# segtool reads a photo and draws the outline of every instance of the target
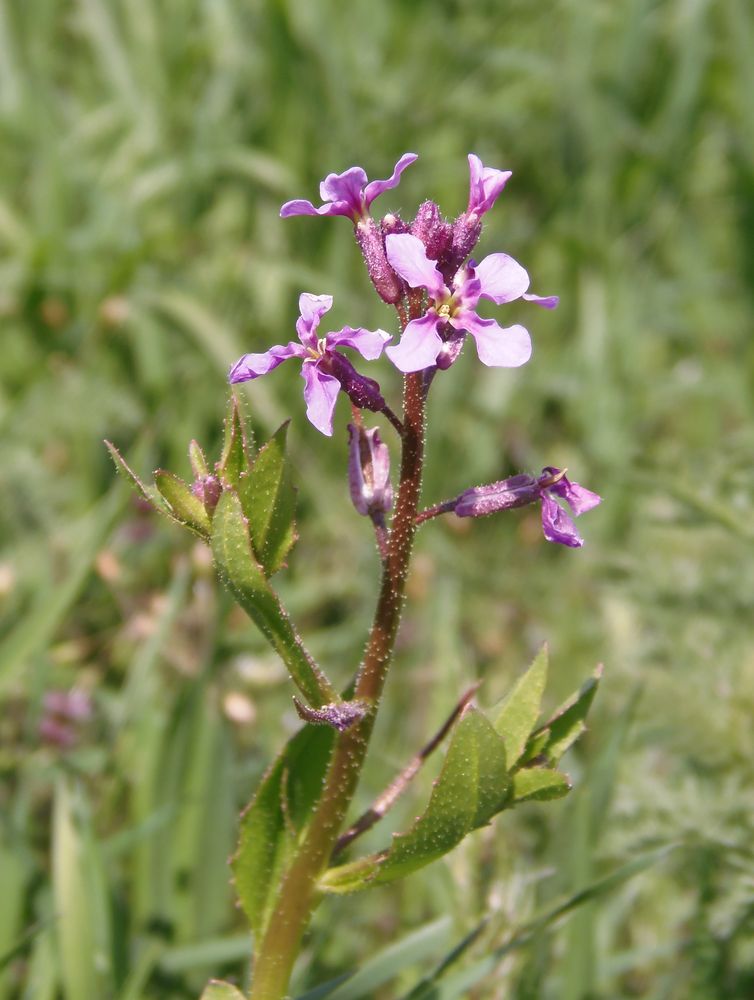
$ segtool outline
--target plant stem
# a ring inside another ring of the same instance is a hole
[[[405,586],[416,528],[416,517],[420,495],[424,450],[425,395],[421,373],[406,375],[404,382],[404,411],[400,481],[376,611],[365,655],[356,680],[354,698],[370,701],[374,707],[361,723],[338,737],[329,765],[323,791],[303,840],[281,883],[278,897],[265,934],[257,944],[250,1000],[282,1000],[285,996],[293,964],[300,950],[301,940],[316,902],[316,881],[328,863],[354,793],[367,750],[377,709],[392,655],[404,601]]]

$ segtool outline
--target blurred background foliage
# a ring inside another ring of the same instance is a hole
[[[392,325],[392,314],[372,293],[345,221],[277,218],[284,199],[315,196],[320,177],[358,163],[382,178],[406,149],[421,157],[377,207],[410,215],[429,196],[452,218],[466,206],[468,151],[515,174],[488,220],[479,251],[506,250],[529,268],[536,292],[561,294],[559,311],[519,310],[534,334],[535,358],[521,371],[483,370],[470,351],[432,390],[427,503],[479,482],[553,463],[606,498],[582,525],[588,545],[575,553],[544,544],[533,509],[474,523],[436,523],[421,532],[399,652],[359,802],[364,807],[477,677],[488,705],[510,685],[545,638],[551,645],[554,702],[603,659],[607,669],[590,732],[568,761],[577,788],[566,801],[510,815],[404,886],[325,902],[307,942],[294,993],[371,960],[363,987],[332,996],[401,997],[486,916],[485,928],[440,981],[413,996],[496,998],[745,998],[754,994],[754,735],[753,558],[754,12],[747,0],[313,0],[0,0],[0,536],[0,999],[195,998],[209,974],[244,975],[248,940],[227,880],[237,812],[272,754],[295,725],[287,677],[216,585],[206,551],[140,509],[114,474],[101,439],[112,438],[143,472],[162,464],[186,475],[189,438],[217,447],[230,365],[239,355],[292,337],[299,291],[334,293],[333,325]],[[330,442],[305,422],[298,374],[286,368],[248,389],[249,416],[261,436],[292,414],[292,454],[298,472],[301,539],[279,584],[312,648],[343,684],[358,661],[375,594],[376,557],[367,526],[351,514],[345,482],[345,404]],[[525,930],[537,913],[660,847],[672,850],[563,918]],[[77,689],[92,697],[90,716],[51,727],[45,693]],[[403,820],[417,812],[421,791],[396,811]],[[397,393],[398,381],[383,363],[383,385]],[[378,827],[366,847],[385,844]]]

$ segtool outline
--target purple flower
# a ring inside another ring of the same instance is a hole
[[[307,406],[307,417],[316,428],[330,437],[333,431],[333,413],[338,393],[342,388],[357,406],[378,412],[386,405],[377,382],[359,374],[348,359],[334,348],[341,346],[354,348],[367,360],[377,360],[391,335],[381,330],[374,331],[348,327],[317,338],[317,328],[322,317],[332,306],[332,296],[302,293],[299,299],[300,316],[296,325],[300,343],[292,341],[285,345],[276,345],[264,353],[243,355],[230,370],[229,381],[235,383],[247,381],[268,373],[284,361],[293,358],[301,358],[304,383],[304,396]]]
[[[81,727],[92,717],[93,707],[90,695],[82,690],[66,691],[50,691],[45,693],[42,701],[43,713],[39,723],[39,734],[43,743],[63,749],[72,748],[79,740]]]
[[[378,428],[366,429],[349,424],[349,485],[352,502],[358,513],[364,516],[381,515],[390,510],[393,502],[393,493],[390,478],[390,460],[387,445],[381,440]]]
[[[418,158],[417,154],[406,153],[397,161],[390,179],[368,182],[366,172],[360,167],[352,167],[341,174],[330,174],[320,183],[320,195],[324,204],[318,209],[308,200],[296,200],[285,203],[280,210],[280,216],[284,218],[301,215],[343,216],[351,218],[355,223],[369,216],[369,209],[372,201],[387,190],[394,188],[398,185],[403,170]]]
[[[491,209],[508,180],[512,176],[512,172],[485,167],[479,157],[474,154],[469,154],[470,182],[468,208],[453,223],[451,234],[451,247],[447,262],[446,273],[451,273],[465,261],[478,241],[482,230],[482,216]]]
[[[439,270],[429,258],[421,240],[409,233],[386,236],[386,253],[391,266],[412,288],[426,288],[430,302],[428,310],[423,317],[411,321],[405,328],[400,343],[385,350],[392,362],[403,372],[419,371],[434,365],[445,369],[455,360],[466,333],[474,338],[480,361],[489,366],[517,367],[525,363],[531,355],[531,341],[527,330],[519,324],[502,329],[495,320],[481,318],[475,310],[480,298],[487,298],[500,305],[523,297],[550,309],[557,305],[557,297],[544,298],[527,294],[529,277],[525,269],[509,256],[501,253],[488,256],[477,266],[472,262],[457,271],[449,288]]]
[[[458,517],[478,517],[526,505],[540,500],[544,536],[548,541],[563,544],[569,547],[581,547],[584,541],[579,535],[572,519],[554,497],[564,499],[576,517],[598,505],[603,498],[568,479],[565,472],[553,467],[546,467],[538,478],[526,475],[517,475],[501,481],[467,490],[457,498],[453,508]]]

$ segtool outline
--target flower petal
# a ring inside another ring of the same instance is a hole
[[[254,379],[271,371],[284,361],[293,357],[301,357],[305,352],[301,345],[291,341],[286,345],[277,345],[263,353],[251,353],[243,355],[230,369],[228,381],[233,384],[243,382]]]
[[[548,541],[566,545],[570,547],[582,547],[583,539],[579,536],[571,519],[555,500],[548,496],[547,492],[543,492],[541,497],[542,505],[542,523],[544,535]]]
[[[488,255],[475,269],[476,278],[481,282],[480,296],[490,299],[498,305],[512,301],[521,297],[529,286],[530,280],[527,271],[510,256],[503,253]]]
[[[599,505],[602,501],[602,497],[571,480],[566,476],[564,476],[555,483],[547,487],[549,491],[567,501],[575,517]],[[546,467],[542,472],[551,475],[558,475],[560,470],[553,467]]]
[[[449,322],[457,329],[464,329],[474,337],[479,358],[485,365],[496,367],[519,367],[528,361],[531,355],[531,341],[528,332],[523,326],[515,325],[505,328],[500,327],[494,319],[482,319],[474,311],[468,310],[456,314]]]
[[[314,426],[325,435],[332,436],[333,430],[333,414],[340,386],[337,379],[320,371],[316,362],[308,361],[302,365],[302,376],[305,380],[304,395],[307,406],[307,417]]]
[[[436,330],[440,319],[434,311],[430,310],[424,317],[410,322],[405,328],[399,344],[387,347],[385,353],[397,368],[404,373],[420,371],[433,365],[443,346],[443,342]]]
[[[281,208],[279,213],[281,218],[306,215],[331,216],[341,216],[352,217],[352,210],[350,204],[345,202],[328,202],[317,209],[309,200],[297,199],[285,203]]]
[[[419,238],[410,234],[391,234],[386,237],[385,244],[387,257],[394,270],[405,279],[412,288],[424,287],[434,299],[438,299],[449,293],[442,276],[433,262],[427,257],[425,247]]]
[[[332,308],[333,297],[329,295],[315,295],[311,293],[302,293],[299,298],[299,306],[300,316],[296,324],[296,329],[302,343],[306,346],[315,346],[317,341],[316,332],[322,316]]]
[[[394,188],[399,184],[400,176],[404,170],[418,158],[418,154],[410,153],[405,153],[397,162],[390,178],[386,180],[376,180],[367,184],[364,190],[364,201],[367,208],[371,205],[372,201],[387,190]]]
[[[361,212],[363,192],[367,182],[367,176],[362,167],[354,166],[339,174],[330,172],[320,184],[320,196],[324,202],[343,202],[352,205],[359,215]]]
[[[479,157],[474,154],[468,154],[470,173],[470,190],[468,207],[467,211],[478,215],[482,215],[491,209],[508,180],[512,175],[512,171],[501,171],[493,168],[485,167]]]
[[[541,296],[527,293],[522,296],[524,300],[533,302],[546,309],[554,309],[559,304],[559,296]]]
[[[380,357],[387,342],[391,339],[392,335],[380,329],[373,331],[362,328],[345,327],[341,330],[327,334],[326,345],[328,349],[337,346],[346,346],[356,349],[365,360],[375,360]]]

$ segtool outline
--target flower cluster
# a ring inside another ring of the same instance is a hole
[[[403,171],[418,158],[413,152],[401,156],[388,179],[369,181],[362,167],[352,167],[340,174],[330,174],[320,183],[321,206],[300,198],[283,204],[280,216],[341,216],[350,220],[372,284],[382,299],[397,308],[402,333],[396,343],[387,331],[348,327],[320,336],[318,329],[321,319],[332,306],[332,296],[303,293],[299,298],[298,341],[242,356],[230,370],[230,383],[239,383],[266,375],[287,359],[299,359],[309,421],[324,434],[332,436],[334,410],[339,393],[344,391],[355,409],[384,413],[400,433],[401,425],[387,405],[377,381],[359,373],[342,349],[354,349],[365,361],[376,361],[383,353],[402,374],[425,372],[425,384],[456,361],[468,335],[473,339],[480,362],[491,367],[519,367],[529,360],[532,349],[529,331],[518,323],[506,326],[478,314],[479,303],[485,299],[499,306],[521,299],[552,310],[559,298],[530,293],[530,277],[522,265],[505,253],[492,253],[477,263],[470,256],[480,237],[484,215],[491,210],[512,173],[485,166],[477,155],[469,154],[469,196],[466,210],[453,221],[447,221],[434,201],[424,201],[411,223],[392,213],[376,220],[370,212],[376,197],[398,186]],[[571,546],[583,544],[570,519],[552,496],[567,500],[576,515],[599,502],[599,498],[548,468],[540,478],[520,476],[463,493],[452,508],[460,516],[472,516],[540,500],[546,538]],[[366,431],[351,426],[350,480],[352,497],[358,512],[379,519],[391,502],[387,449],[376,430]]]

